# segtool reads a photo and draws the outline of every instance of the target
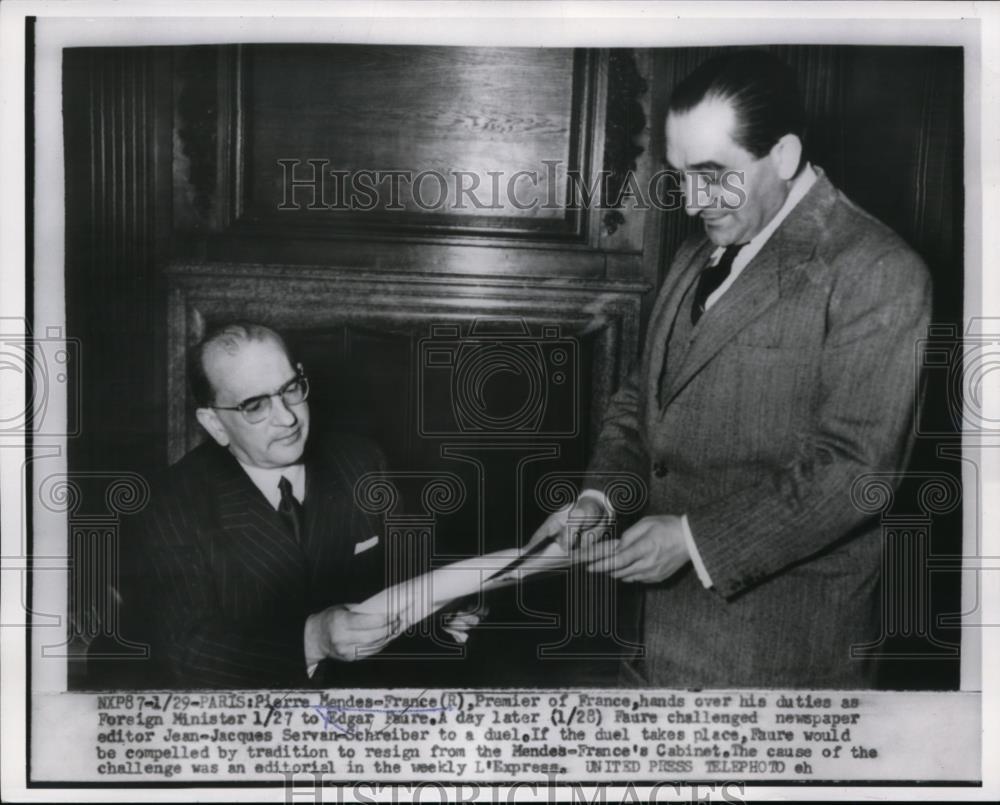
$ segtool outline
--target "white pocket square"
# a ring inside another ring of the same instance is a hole
[[[354,555],[357,555],[373,548],[377,546],[380,538],[376,535],[371,537],[371,538],[355,544],[354,551]]]

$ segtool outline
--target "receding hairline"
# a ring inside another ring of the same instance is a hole
[[[227,325],[209,334],[200,344],[200,354],[203,361],[206,354],[210,351],[220,350],[228,355],[236,355],[246,345],[250,343],[270,341],[278,345],[290,360],[290,353],[284,338],[276,331],[263,325],[239,323]]]
[[[289,364],[294,366],[294,359],[283,336],[272,328],[252,322],[233,322],[209,331],[193,348],[191,372],[191,385],[196,404],[200,406],[213,403],[217,390],[209,375],[208,366],[210,361],[235,357],[250,343],[274,343],[286,358]]]
[[[265,344],[270,343],[276,346],[288,361],[289,365],[293,365],[292,357],[282,336],[268,327],[256,326],[251,329],[241,328],[228,328],[216,334],[204,343],[201,352],[202,368],[214,394],[217,390],[209,374],[209,365],[218,367],[219,363],[236,357],[252,344]]]

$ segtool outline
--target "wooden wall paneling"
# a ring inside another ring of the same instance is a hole
[[[162,327],[155,268],[167,224],[158,200],[170,191],[163,187],[163,130],[158,122],[165,109],[159,101],[168,72],[162,53],[138,49],[68,49],[64,56],[65,139],[66,145],[66,272],[68,333],[81,339],[83,373],[77,377],[84,426],[81,438],[70,442],[71,459],[76,466],[113,468],[154,467],[164,447],[154,424],[161,409],[162,365],[158,358]]]
[[[573,144],[572,156],[569,161],[570,169],[582,172],[585,185],[590,188],[603,186],[603,173],[606,168],[606,153],[608,115],[609,71],[610,53],[606,50],[576,50],[576,58],[590,64],[585,81],[574,81],[574,108],[579,110],[578,118],[586,127],[579,130]],[[603,245],[603,236],[606,230],[605,215],[601,202],[602,198],[599,191],[588,208],[580,209],[577,213],[583,230],[582,235],[590,249],[597,249]],[[572,194],[568,194],[567,199],[572,209],[576,200]]]
[[[174,227],[178,234],[204,232],[220,227],[222,197],[219,189],[217,172],[220,143],[221,110],[219,84],[223,80],[220,74],[221,55],[216,47],[199,46],[171,48],[174,64],[171,97],[173,119],[171,128],[173,191],[172,206]]]
[[[142,658],[142,648],[126,638],[135,634],[134,612],[120,602],[131,568],[129,545],[119,538],[119,513],[107,500],[109,478],[131,485],[164,465],[166,458],[164,402],[164,305],[156,270],[170,232],[170,53],[161,49],[125,48],[63,50],[63,114],[65,170],[65,266],[67,335],[80,343],[79,361],[71,367],[71,404],[78,398],[80,434],[68,440],[69,483],[78,491],[78,504],[71,513],[92,524],[81,530],[71,516],[67,548],[76,559],[69,581],[70,610],[67,648],[75,661],[69,664],[69,685],[132,685],[143,664],[123,661]],[[105,528],[94,530],[93,522],[104,522]]]
[[[835,184],[841,184],[844,170],[845,148],[845,62],[849,48],[837,46],[794,46],[775,46],[770,49],[794,68],[798,77],[806,113],[805,152],[806,158],[823,169]]]
[[[217,62],[189,47],[178,69],[178,171],[183,177],[179,206],[206,202],[193,183],[214,185],[207,211],[179,214],[181,248],[176,254],[211,260],[346,265],[454,273],[548,273],[586,277],[615,276],[606,271],[627,271],[638,264],[619,260],[608,266],[602,256],[642,252],[643,211],[624,210],[626,223],[607,219],[609,211],[596,206],[511,214],[509,209],[476,216],[459,210],[445,216],[420,211],[278,210],[261,185],[273,196],[276,172],[268,167],[280,154],[328,161],[332,169],[337,150],[322,122],[340,126],[344,139],[344,159],[384,159],[390,167],[426,168],[427,153],[443,153],[435,138],[459,130],[458,152],[436,157],[443,169],[460,168],[472,159],[481,174],[491,165],[509,176],[514,170],[531,168],[545,175],[547,159],[560,162],[560,192],[568,203],[572,185],[561,175],[566,164],[579,174],[582,186],[590,189],[606,166],[619,171],[620,148],[606,151],[606,132],[622,123],[606,119],[616,108],[608,93],[610,54],[605,51],[560,51],[566,74],[544,82],[538,70],[553,71],[553,54],[546,50],[519,49],[405,48],[413,72],[439,76],[429,91],[406,99],[412,112],[404,121],[379,95],[398,73],[399,49],[334,47],[282,49],[237,46],[217,49]],[[645,112],[644,80],[634,59],[651,61],[647,52],[622,51],[618,62],[632,70],[615,69],[617,90],[632,94],[624,109],[641,119]],[[278,108],[276,84],[283,75],[282,91],[311,65],[343,65],[350,62],[348,73],[331,80],[346,98],[323,93],[309,80]],[[371,104],[362,104],[352,76],[362,68],[375,71],[376,87]],[[215,126],[215,138],[204,136],[205,122],[185,123],[185,117],[200,108]],[[543,112],[534,97],[559,96],[564,111]],[[452,122],[444,124],[448,88],[466,72],[452,102]],[[486,90],[496,82],[514,82],[496,102]],[[528,79],[547,88],[530,92],[510,94]],[[639,173],[649,169],[642,158],[644,134],[629,132],[640,144]],[[362,138],[358,132],[366,119],[379,129]],[[290,126],[294,100],[302,109],[302,120]],[[192,174],[192,166],[210,162],[216,170]],[[497,73],[484,86],[484,64]],[[477,147],[462,157],[461,146],[473,141]],[[419,107],[428,97],[438,105],[428,110]],[[390,132],[382,117],[398,122]],[[325,110],[311,112],[321,101]]]
[[[962,48],[896,48],[889,49],[847,48],[845,79],[846,154],[842,187],[850,197],[901,235],[927,261],[934,283],[934,320],[962,328],[964,284],[964,196],[963,109],[964,89]],[[946,400],[938,400],[940,422],[947,423]]]
[[[965,204],[963,194],[964,168],[963,127],[963,54],[960,48],[941,48],[923,62],[923,84],[918,146],[912,181],[916,189],[909,230],[918,249],[939,279],[935,288],[935,314],[938,321],[962,322],[963,314],[963,248]]]
[[[146,360],[148,368],[145,390],[146,410],[142,418],[152,424],[147,426],[150,449],[148,467],[157,469],[166,465],[166,393],[167,377],[166,366],[167,344],[166,309],[167,291],[163,268],[170,261],[174,248],[172,150],[173,108],[170,89],[173,81],[173,49],[156,48],[151,50],[152,82],[149,94],[152,116],[147,134],[149,139],[152,182],[147,188],[152,216],[151,276],[145,285],[146,333]]]
[[[218,213],[213,231],[222,231],[230,227],[243,216],[244,182],[244,129],[253,110],[245,105],[243,64],[245,45],[232,45],[218,48],[216,52],[217,76],[216,90],[218,110],[215,185]]]
[[[846,191],[864,207],[892,227],[931,262],[943,243],[961,240],[953,231],[954,213],[961,212],[960,186],[956,186],[955,177],[960,177],[962,77],[961,48],[919,48],[901,47],[892,49],[852,48],[846,77],[849,123],[845,133],[849,153],[845,174]],[[948,218],[923,216],[929,202],[940,210],[949,210]],[[955,254],[947,249],[942,253]]]

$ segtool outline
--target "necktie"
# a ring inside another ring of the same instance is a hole
[[[691,311],[691,321],[694,326],[705,312],[705,305],[709,296],[718,289],[730,274],[734,260],[745,244],[742,244],[734,244],[726,247],[718,263],[714,266],[709,266],[703,269],[700,274]]]
[[[281,494],[281,498],[278,508],[279,513],[285,521],[295,538],[296,542],[301,543],[303,527],[303,506],[293,495],[291,484],[286,477],[282,476],[279,481],[278,486]]]

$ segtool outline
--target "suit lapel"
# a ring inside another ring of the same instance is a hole
[[[667,350],[674,324],[686,291],[708,260],[716,247],[706,240],[695,249],[691,258],[681,271],[677,272],[673,280],[668,282],[659,298],[659,303],[651,316],[650,331],[652,335],[650,343],[649,373],[647,379],[647,390],[650,399],[657,400],[661,386],[661,377],[666,365]]]
[[[741,330],[765,311],[780,297],[777,279],[777,262],[764,254],[765,247],[723,295],[704,315],[680,366],[668,384],[661,406],[668,404],[699,371]]]
[[[307,462],[306,481],[304,547],[312,565],[321,566],[341,553],[338,536],[342,529],[336,521],[336,485],[329,466],[323,461]]]
[[[356,464],[351,452],[334,442],[321,444],[318,438],[307,459],[306,529],[307,549],[310,558],[343,567],[354,558],[355,539],[365,539],[371,534],[360,532],[359,512],[354,502],[354,482],[366,469]]]
[[[732,285],[704,315],[695,332],[693,340],[678,370],[668,384],[666,393],[660,401],[661,408],[669,404],[701,369],[744,328],[767,311],[779,300],[792,272],[811,261],[824,225],[824,216],[835,199],[835,190],[819,170],[816,183],[782,223],[760,251],[744,269]],[[675,306],[671,320],[679,314]],[[678,305],[681,294],[675,293]]]

